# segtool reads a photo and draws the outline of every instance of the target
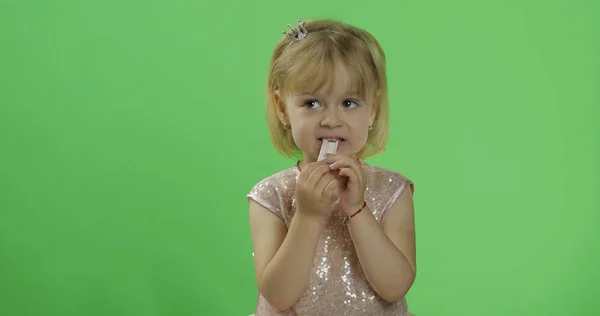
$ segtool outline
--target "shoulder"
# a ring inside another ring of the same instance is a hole
[[[247,197],[274,213],[281,218],[283,218],[283,210],[292,200],[298,173],[295,168],[289,168],[266,177],[262,179],[255,184],[247,195]]]
[[[414,182],[402,173],[400,172],[381,167],[364,163],[362,164],[368,179],[368,185],[381,191],[387,191],[388,194],[397,192],[398,191],[403,191],[409,187],[414,194]]]
[[[415,190],[413,181],[400,172],[381,167],[371,165],[363,163],[363,168],[367,177],[367,189],[366,196],[371,200],[376,213],[380,215],[382,222],[392,208],[402,196],[411,200]]]
[[[254,187],[250,190],[249,195],[258,195],[271,194],[275,193],[280,189],[285,189],[285,188],[295,184],[298,174],[294,168],[289,168],[266,177],[262,179],[254,185]]]

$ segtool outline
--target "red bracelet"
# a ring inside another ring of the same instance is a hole
[[[349,216],[345,216],[342,221],[342,222],[345,226],[351,218],[355,216],[363,210],[366,206],[366,201],[364,201],[363,204],[363,206],[353,214]]]

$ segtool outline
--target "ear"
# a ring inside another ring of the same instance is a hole
[[[274,94],[275,102],[275,110],[278,117],[281,123],[285,125],[289,125],[289,121],[286,111],[287,113],[285,103],[281,93],[279,90],[275,90]]]

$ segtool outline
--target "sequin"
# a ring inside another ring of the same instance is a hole
[[[278,312],[259,294],[255,315],[259,316],[286,315],[334,316],[341,315],[347,316],[370,315],[406,315],[407,301],[403,298],[393,303],[389,303],[379,297],[370,285],[362,270],[347,227],[341,224],[339,209],[335,206],[334,215],[324,222],[324,229],[318,244],[313,268],[307,289],[296,304],[290,310]],[[283,220],[289,229],[295,210],[295,201],[294,197],[295,187],[300,170],[295,166],[263,179],[253,188],[247,196],[262,205]],[[413,187],[412,181],[399,173],[367,164],[361,160],[361,165],[367,174],[367,187],[365,193],[365,199],[375,218],[382,224],[388,211],[404,190],[409,186]]]

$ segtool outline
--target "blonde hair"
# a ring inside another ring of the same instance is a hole
[[[285,36],[278,42],[270,61],[266,90],[267,120],[272,143],[277,151],[285,157],[294,158],[301,158],[301,151],[294,142],[291,130],[283,126],[277,112],[285,111],[285,106],[282,100],[285,94],[300,87],[313,91],[331,82],[334,64],[340,61],[349,71],[354,89],[375,108],[375,117],[365,145],[356,155],[361,159],[376,155],[384,151],[388,135],[388,98],[385,55],[378,41],[367,31],[339,21],[327,19],[305,21],[304,27],[309,32],[307,37],[290,45],[291,37]],[[276,91],[280,92],[280,97],[276,96]]]

